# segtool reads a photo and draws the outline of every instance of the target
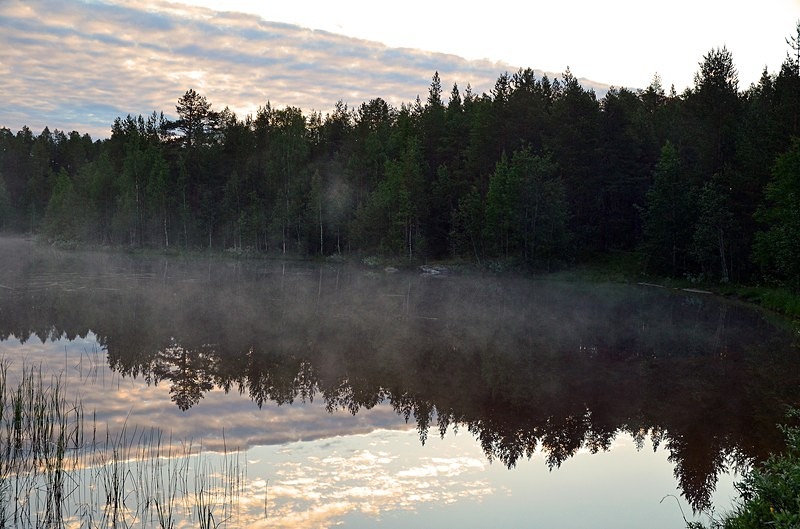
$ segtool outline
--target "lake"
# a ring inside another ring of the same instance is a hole
[[[759,311],[709,295],[638,285],[573,282],[490,274],[388,270],[326,262],[186,258],[61,251],[16,238],[0,240],[0,352],[10,392],[27,375],[55,384],[84,425],[74,430],[74,466],[58,496],[57,522],[70,526],[167,526],[152,509],[153,483],[166,483],[158,498],[170,498],[172,526],[283,527],[604,527],[683,527],[685,518],[705,520],[703,511],[730,509],[737,473],[784,446],[779,428],[788,406],[800,403],[800,361],[797,332]],[[39,493],[51,469],[0,472],[1,516],[21,527],[53,520],[53,503]],[[120,484],[118,507],[109,516],[110,489]]]

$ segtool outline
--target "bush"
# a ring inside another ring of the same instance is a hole
[[[800,527],[800,427],[781,426],[787,440],[787,448],[783,453],[770,456],[764,463],[750,471],[736,487],[741,497],[740,502],[734,511],[719,521],[714,523],[713,528],[732,529],[751,529],[762,528],[787,529]],[[800,418],[800,412],[794,410],[788,415],[793,418]],[[690,529],[697,527],[690,524]]]

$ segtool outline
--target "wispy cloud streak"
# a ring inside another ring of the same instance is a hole
[[[5,51],[0,59],[3,88],[0,103],[0,125],[15,130],[26,124],[36,132],[45,126],[90,133],[94,137],[108,136],[113,118],[129,114],[148,114],[153,110],[173,114],[176,100],[190,87],[207,96],[217,110],[227,106],[244,116],[269,101],[278,108],[288,105],[326,112],[340,99],[352,106],[379,96],[396,105],[426,94],[433,71],[439,71],[447,92],[454,82],[463,88],[469,83],[476,92],[488,91],[502,72],[516,70],[515,66],[487,61],[471,61],[452,55],[386,47],[378,43],[264,20],[251,15],[214,11],[156,1],[133,5],[107,1],[62,2],[47,0],[27,2],[13,0],[0,3],[0,47]]]

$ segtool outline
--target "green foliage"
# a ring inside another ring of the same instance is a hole
[[[766,289],[761,288],[759,303],[766,308],[790,316],[796,320],[800,320],[800,296],[796,292],[789,292],[784,289],[776,289],[772,288]]]
[[[490,255],[507,258],[513,255],[521,255],[530,264],[549,265],[552,259],[563,259],[567,254],[567,244],[569,237],[567,231],[567,203],[562,182],[558,176],[558,167],[550,158],[533,155],[528,148],[515,151],[510,161],[503,155],[491,176],[486,200],[485,229],[485,238]]]
[[[10,201],[10,199],[5,180],[0,173],[0,230],[4,229],[13,212]]]
[[[81,207],[72,180],[63,168],[56,176],[51,197],[46,210],[44,223],[45,227],[45,232],[48,236],[71,240],[77,239],[78,231],[78,224],[81,213]]]
[[[156,227],[165,216],[168,203],[167,176],[168,168],[163,156],[157,147],[141,138],[138,134],[134,134],[125,146],[125,155],[122,172],[115,184],[117,207],[113,217],[112,224],[115,240],[131,245],[139,246],[150,240],[149,234],[153,231],[158,232]],[[100,174],[96,185],[102,190],[108,184]],[[154,241],[159,241],[162,237],[157,237]]]
[[[352,229],[354,238],[362,248],[376,248],[393,255],[403,255],[410,245],[409,232],[411,228],[411,208],[410,195],[405,181],[402,167],[394,162],[388,162],[386,172],[386,178],[370,196],[364,205],[358,210]]]
[[[218,115],[210,110],[211,105],[205,97],[190,89],[179,99],[176,108],[179,118],[167,125],[168,129],[180,131],[180,141],[190,150],[202,146],[212,136]]]
[[[741,499],[734,512],[714,525],[722,529],[760,529],[766,527],[773,527],[777,529],[793,529],[800,526],[800,428],[793,426],[783,426],[782,430],[786,436],[787,448],[783,453],[772,455],[765,463],[750,471],[737,486]],[[797,417],[797,412],[792,412],[790,416]]]
[[[482,245],[482,228],[484,216],[484,206],[478,189],[473,186],[469,193],[462,197],[453,213],[452,230],[450,235],[453,255],[473,255],[477,263],[481,263]]]
[[[800,289],[800,139],[795,139],[790,148],[776,160],[773,170],[773,176],[765,192],[767,204],[758,212],[758,218],[767,228],[756,235],[755,258],[764,269],[779,278],[786,280],[794,290]]]
[[[86,223],[93,228],[95,238],[103,244],[111,241],[111,224],[115,212],[116,186],[113,163],[108,152],[104,152],[95,160],[86,164],[79,172],[77,180],[86,197]]]
[[[699,214],[692,238],[690,253],[701,266],[705,275],[709,277],[717,277],[724,282],[728,281],[731,276],[729,271],[731,238],[734,227],[734,220],[727,203],[727,199],[718,184],[708,182],[702,187],[696,200]]]
[[[688,96],[687,101],[692,111],[696,134],[693,141],[698,163],[695,166],[697,177],[719,173],[734,156],[736,129],[740,119],[739,115],[741,108],[738,92],[738,73],[733,63],[732,55],[726,47],[712,49],[705,55],[695,76],[695,89]]]
[[[489,246],[489,251],[496,255],[509,256],[510,246],[517,244],[515,238],[518,223],[517,212],[517,205],[521,182],[518,173],[512,170],[509,162],[504,153],[490,178],[486,202],[486,215],[485,236]]]
[[[357,212],[351,227],[352,239],[364,249],[378,249],[389,254],[412,258],[416,255],[424,254],[425,244],[422,221],[428,214],[428,192],[424,176],[425,170],[420,143],[414,135],[404,140],[396,159],[387,161],[384,172],[384,177]]]
[[[568,68],[554,90],[556,94],[552,105],[551,116],[553,127],[545,141],[545,148],[551,151],[563,174],[567,198],[570,208],[570,222],[580,253],[590,254],[604,249],[601,228],[606,220],[603,172],[600,166],[601,157],[599,157],[601,136],[600,119],[600,106],[593,91],[584,89]]]

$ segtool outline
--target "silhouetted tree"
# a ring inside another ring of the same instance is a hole
[[[692,190],[680,163],[677,151],[671,143],[667,143],[662,149],[660,158],[654,172],[653,183],[646,196],[646,203],[642,211],[643,219],[643,239],[642,246],[649,267],[658,272],[666,272],[676,276],[686,271],[688,249],[691,239],[694,214],[690,199]]]

